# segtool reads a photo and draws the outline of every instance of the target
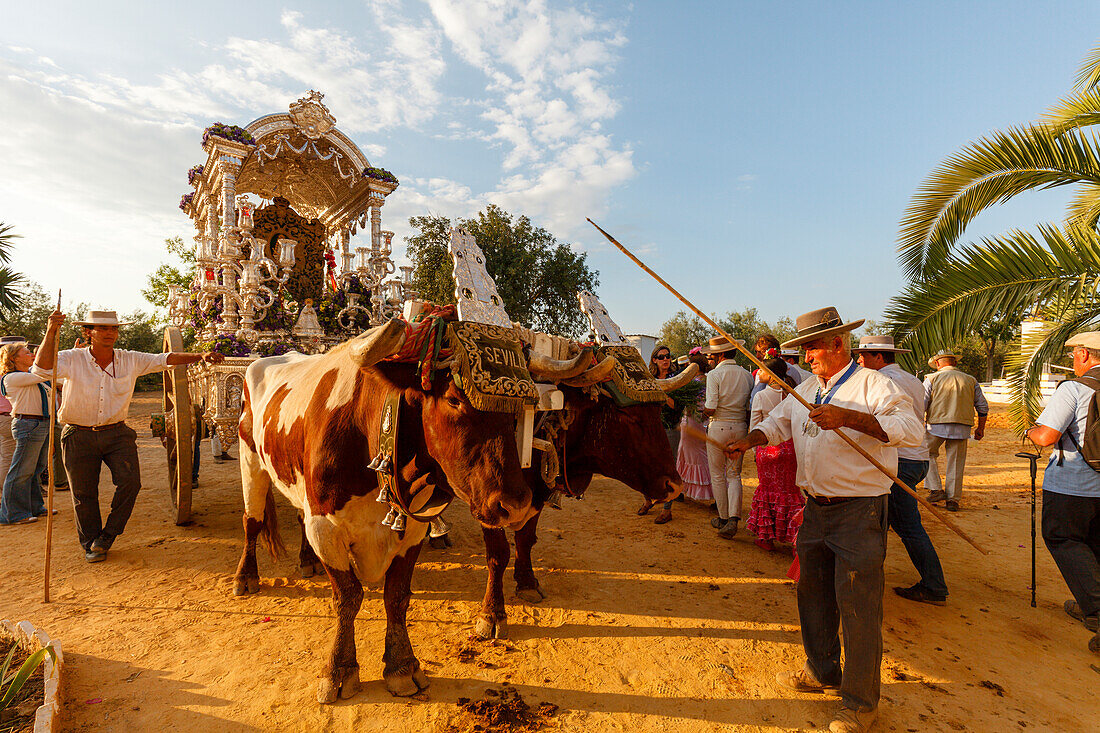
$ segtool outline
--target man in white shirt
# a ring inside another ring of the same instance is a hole
[[[88,347],[57,352],[56,376],[67,380],[58,417],[65,426],[62,436],[63,459],[71,490],[79,540],[88,562],[103,561],[116,536],[122,533],[133,509],[141,485],[135,431],[124,423],[137,378],[175,365],[222,361],[224,356],[217,353],[165,353],[155,354],[115,349],[120,323],[114,311],[90,311],[88,319],[73,323],[82,327]],[[52,377],[54,369],[53,350],[64,315],[56,310],[49,318],[48,328],[31,371],[45,377]],[[110,514],[105,524],[101,520],[98,485],[101,464],[108,465],[115,488]]]
[[[936,551],[922,523],[918,502],[896,482],[891,488],[888,510],[889,526],[898,534],[921,577],[919,582],[910,587],[893,587],[894,592],[905,599],[944,606],[948,592],[941,564]],[[913,400],[915,416],[923,422],[924,386],[921,380],[900,368],[895,362],[896,353],[911,353],[906,349],[896,348],[892,336],[863,336],[856,350],[859,364],[889,377]],[[916,447],[899,447],[897,476],[913,490],[922,481],[928,470],[928,449],[923,443]]]
[[[779,684],[800,692],[819,692],[839,688],[841,703],[828,729],[834,733],[865,731],[876,715],[881,686],[883,565],[886,552],[887,502],[892,481],[835,434],[839,428],[885,467],[897,467],[897,446],[917,446],[923,438],[923,425],[916,417],[910,397],[885,376],[859,366],[851,360],[849,332],[863,324],[863,320],[845,323],[831,306],[799,316],[796,322],[798,336],[782,347],[802,346],[814,375],[794,389],[813,409],[794,399],[784,399],[754,431],[727,445],[728,455],[739,456],[752,447],[793,439],[798,465],[796,482],[808,495],[796,546],[801,572],[797,595],[803,644],[807,659],[804,669],[777,674]],[[843,628],[844,665],[842,669],[839,629]]]
[[[731,357],[736,346],[723,337],[710,338],[708,345],[701,348],[701,352],[707,356],[711,370],[707,373],[704,412],[709,418],[708,435],[720,445],[744,436],[747,432],[749,397],[754,382],[749,372],[735,363]],[[731,539],[736,535],[742,506],[742,456],[728,458],[724,451],[708,442],[707,451],[712,491],[719,517],[712,519],[712,526],[716,528],[720,537]]]

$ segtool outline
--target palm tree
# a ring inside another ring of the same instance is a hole
[[[1021,345],[1022,356],[1009,361],[1015,398],[1012,412],[1018,426],[1029,422],[1039,409],[1037,387],[1043,364],[1058,355],[1067,336],[1100,320],[1100,236],[1096,233],[1100,212],[1100,148],[1088,127],[1100,122],[1100,46],[1089,54],[1078,76],[1075,91],[1049,110],[1042,122],[994,133],[969,145],[945,160],[917,190],[902,222],[899,238],[899,257],[911,284],[891,301],[885,316],[893,333],[920,355],[962,339],[998,315],[1030,313],[1051,324]],[[986,209],[1026,191],[1066,186],[1076,187],[1062,224],[1041,224],[1038,237],[1017,230],[976,243],[957,244],[969,223]]]
[[[21,236],[12,232],[13,226],[0,222],[0,266],[0,308],[0,313],[8,312],[18,307],[18,299],[21,293],[20,288],[25,282],[24,277],[7,266],[10,260],[11,252],[14,246],[13,240]]]

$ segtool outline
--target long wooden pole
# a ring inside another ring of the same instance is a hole
[[[52,536],[54,516],[55,472],[54,468],[55,450],[57,361],[58,347],[60,332],[55,337],[52,346],[53,377],[50,381],[50,386],[48,402],[49,418],[48,476],[47,499],[47,513],[44,570],[44,603],[50,603],[50,574],[52,543]],[[61,290],[59,289],[57,305],[57,311],[61,310]]]
[[[614,245],[642,269],[660,283],[695,314],[724,337],[754,364],[770,376],[773,384],[776,384],[810,411],[814,408],[782,379],[769,370],[763,362],[742,346],[740,342],[725,331],[721,327],[651,269],[607,232],[589,218],[586,219]],[[934,516],[981,553],[988,554],[986,550],[970,537],[959,527],[942,514],[930,503],[919,495],[893,472],[872,456],[846,433],[837,428],[834,432],[880,471],[913,497]]]

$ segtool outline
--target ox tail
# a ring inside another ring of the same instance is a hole
[[[273,558],[280,559],[288,553],[279,531],[278,521],[273,494],[269,485],[266,493],[262,524],[259,535],[260,540]]]

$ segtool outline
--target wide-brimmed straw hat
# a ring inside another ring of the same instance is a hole
[[[854,351],[873,352],[910,353],[912,350],[895,347],[893,336],[870,335],[872,336],[861,336],[858,347],[855,347]]]
[[[24,336],[14,335],[6,335],[4,336],[0,336],[0,345],[4,345],[12,343],[17,343],[26,342],[27,340]]]
[[[131,322],[119,322],[116,311],[96,310],[90,310],[85,320],[74,320],[73,324],[79,326],[86,326],[90,327],[99,326],[116,326],[131,325]]]
[[[788,357],[799,358],[800,354],[799,350],[795,348],[785,348],[780,351],[780,357]]]
[[[800,346],[805,343],[820,338],[851,331],[861,326],[866,321],[862,319],[846,323],[842,319],[835,307],[827,307],[803,314],[797,317],[796,321],[797,337],[781,344],[781,348],[791,348]]]
[[[1100,349],[1100,331],[1090,331],[1076,334],[1066,341],[1065,345],[1069,347],[1083,347],[1093,349]]]
[[[725,336],[719,336],[709,339],[708,345],[700,348],[700,352],[704,354],[713,354],[726,352],[734,350],[739,346],[743,346],[745,341],[738,339],[734,339],[735,343],[731,343]]]
[[[954,352],[949,349],[942,349],[931,357],[932,359],[936,360],[947,357],[954,358],[958,358]]]

